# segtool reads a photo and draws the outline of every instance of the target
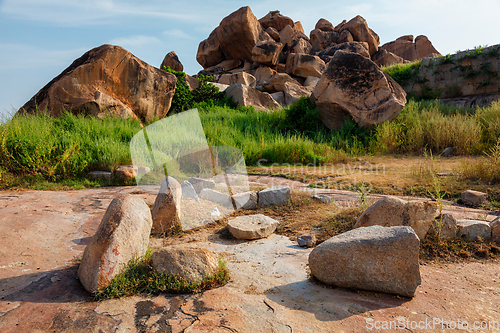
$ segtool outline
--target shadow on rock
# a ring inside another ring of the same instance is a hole
[[[317,320],[324,321],[339,321],[354,315],[358,315],[364,317],[372,317],[370,311],[373,311],[388,308],[396,308],[412,299],[381,293],[374,293],[366,291],[357,291],[323,285],[319,282],[312,283],[310,279],[297,282],[271,288],[265,291],[265,294],[269,300],[293,310],[307,311],[314,314]]]

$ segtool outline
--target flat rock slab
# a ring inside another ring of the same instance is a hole
[[[229,231],[235,238],[239,239],[243,239],[250,240],[263,238],[267,237],[274,232],[276,228],[279,224],[279,222],[271,218],[261,214],[256,214],[254,215],[240,216],[228,221],[227,227]]]
[[[81,331],[126,332],[162,331],[227,332],[367,332],[367,318],[377,321],[393,321],[398,318],[417,322],[431,318],[458,319],[472,323],[476,321],[497,321],[500,310],[500,287],[498,283],[499,262],[489,261],[420,265],[422,283],[413,299],[401,299],[386,294],[355,292],[341,288],[328,288],[309,282],[306,263],[311,249],[302,249],[285,237],[271,234],[268,238],[249,242],[210,238],[201,241],[208,248],[224,258],[231,273],[231,281],[226,286],[195,295],[168,295],[131,297],[94,303],[76,279],[78,261],[86,245],[97,228],[111,199],[121,194],[143,192],[134,196],[155,198],[158,191],[157,187],[112,187],[71,191],[0,191],[0,250],[0,332],[76,332]],[[202,237],[196,233],[172,241],[179,243],[187,242],[185,237]],[[436,326],[434,332],[447,332],[440,326]]]

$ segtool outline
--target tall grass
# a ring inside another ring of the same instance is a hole
[[[140,125],[138,121],[113,118],[98,119],[93,117],[77,116],[66,112],[59,118],[54,118],[45,112],[39,112],[35,114],[17,115],[0,127],[0,167],[4,170],[18,175],[37,176],[47,180],[57,180],[81,176],[90,171],[95,170],[111,171],[120,164],[130,164],[129,143],[134,134],[140,130]]]

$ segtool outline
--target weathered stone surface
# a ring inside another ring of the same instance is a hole
[[[181,210],[182,188],[179,182],[175,178],[168,176],[162,183],[158,194],[156,198],[152,212],[153,224],[151,233],[156,234],[161,234],[169,231],[176,226],[180,224]]]
[[[270,27],[274,28],[278,31],[280,31],[288,25],[289,26],[293,28],[294,26],[294,21],[290,18],[279,13],[281,12],[278,11],[270,11],[267,15],[260,19],[259,20],[259,21],[262,25],[264,29],[268,29]]]
[[[279,30],[280,38],[280,42],[286,45],[287,44],[291,41],[296,31],[290,26],[286,26],[285,28],[280,31]]]
[[[112,179],[112,174],[111,172],[101,171],[93,171],[88,173],[87,177],[91,179],[110,180]]]
[[[229,71],[238,67],[241,66],[242,62],[240,59],[228,59],[230,60],[225,60],[211,67],[204,69],[208,72],[221,73],[219,72]]]
[[[284,93],[282,92],[275,92],[270,94],[273,99],[282,106],[286,106],[285,97]]]
[[[208,68],[216,65],[220,63],[226,59],[224,54],[222,51],[217,35],[218,27],[211,32],[208,38],[200,42],[197,53],[196,58],[197,62],[204,68]]]
[[[264,89],[269,92],[281,92],[285,91],[285,83],[287,82],[298,85],[301,84],[296,80],[294,79],[289,75],[285,73],[275,73],[277,74],[273,75],[271,79],[266,82],[264,82]]]
[[[219,192],[208,188],[204,188],[200,193],[199,197],[202,199],[214,202],[222,205],[226,207],[233,207],[231,198],[228,194]]]
[[[277,42],[281,41],[280,40],[280,36],[279,31],[272,27],[268,27],[265,31]]]
[[[251,192],[247,192],[236,194],[232,196],[235,206],[236,209],[252,209],[257,207],[258,201],[258,197],[257,192],[253,191],[249,191]]]
[[[340,34],[334,31],[324,31],[319,29],[315,29],[310,32],[310,41],[314,52],[318,52],[323,50],[339,42]]]
[[[104,216],[96,232],[85,249],[78,273],[79,280],[86,290],[93,293],[108,286],[112,279],[123,270],[131,259],[145,255],[149,243],[149,239],[152,223],[150,208],[139,198],[129,195],[123,195],[114,199],[108,207]]]
[[[377,226],[355,229],[331,238],[316,247],[309,256],[309,265],[312,275],[324,283],[340,287],[361,289],[395,294],[408,297],[413,297],[417,288],[421,283],[419,264],[419,239],[410,227],[394,227],[386,228]]]
[[[238,72],[240,73],[228,74],[223,74],[220,78],[218,82],[220,84],[225,84],[230,86],[234,84],[239,84],[246,85],[251,87],[255,87],[256,85],[256,78],[252,75],[248,73],[244,72]]]
[[[329,62],[337,50],[341,50],[354,53],[357,53],[369,59],[370,59],[370,55],[368,49],[368,44],[365,42],[351,42],[345,43],[335,45],[328,48],[322,51],[317,54],[325,63]]]
[[[291,188],[284,186],[274,186],[276,187],[271,187],[258,192],[258,206],[263,207],[275,205],[281,205],[287,203],[291,196]]]
[[[304,84],[305,87],[309,87],[310,86],[315,87],[318,82],[319,82],[320,78],[313,76],[308,76],[305,81]]]
[[[294,53],[307,54],[311,53],[312,49],[312,46],[308,39],[302,38],[297,38],[291,41],[289,48],[289,53]]]
[[[422,35],[417,37],[413,43],[413,36],[407,35],[399,38],[392,42],[389,42],[381,46],[380,48],[392,53],[399,57],[411,62],[416,60],[421,59],[433,54],[439,54],[427,37]]]
[[[341,30],[348,30],[353,37],[354,41],[363,42],[367,42],[369,47],[369,52],[371,56],[378,51],[379,40],[379,36],[372,30],[368,26],[366,20],[362,17],[358,15],[354,18],[342,26]]]
[[[214,181],[213,180],[203,179],[204,178],[191,177],[188,181],[191,183],[197,194],[198,193],[199,194],[203,189],[208,188],[214,188],[216,185]]]
[[[325,70],[326,66],[323,60],[316,56],[304,54],[299,54],[293,53],[288,55],[286,65],[286,72],[300,77],[307,78],[308,76],[312,76],[321,77],[321,76]]]
[[[159,250],[153,253],[152,258],[152,262],[153,266],[157,271],[167,275],[185,279],[199,281],[208,276],[213,275],[218,267],[218,256],[203,246],[198,246],[194,244],[190,244],[188,245],[182,245],[170,246]]]
[[[323,31],[333,31],[334,29],[334,27],[332,23],[327,20],[323,18],[319,19],[315,26],[315,29],[319,29]]]
[[[468,190],[461,193],[461,198],[464,204],[470,206],[479,206],[486,202],[487,194],[483,192],[476,191],[470,190]]]
[[[456,238],[458,230],[457,225],[457,221],[451,214],[445,213],[440,217],[438,216],[434,222],[432,227],[430,228],[429,233],[433,232],[434,233],[439,233],[440,237],[445,238]]]
[[[235,84],[228,87],[225,91],[226,97],[232,97],[238,106],[253,106],[256,110],[261,111],[268,111],[280,108],[280,106],[268,93],[262,92],[254,88],[244,85],[239,84]]]
[[[305,247],[310,248],[315,246],[316,242],[316,237],[313,235],[305,235],[297,237],[297,242],[300,247]]]
[[[294,84],[289,82],[285,82],[284,85],[285,91],[284,89],[285,103],[286,105],[290,105],[294,103],[293,102],[297,101],[302,97],[306,96],[310,96],[314,88],[315,87],[308,86],[310,87],[305,87],[301,85]]]
[[[419,238],[423,239],[433,224],[434,218],[436,214],[436,207],[434,203],[429,202],[415,201],[407,202],[395,197],[386,197],[369,207],[358,219],[353,228],[367,227],[377,225],[386,227],[397,226],[411,226]]]
[[[194,188],[190,182],[186,180],[187,181],[185,181],[181,183],[182,197],[185,198],[190,198],[196,201],[199,201],[199,198]]]
[[[274,41],[261,41],[256,44],[252,50],[252,60],[259,63],[270,66],[273,66],[277,64],[279,55],[283,48],[284,44]]]
[[[170,67],[172,70],[177,71],[183,71],[183,66],[178,57],[175,51],[170,51],[164,58],[160,66],[160,69],[163,69],[163,67]]]
[[[219,90],[220,92],[224,92],[229,86],[230,85],[217,83],[213,82],[208,83],[211,84],[215,86],[220,89]]]
[[[294,30],[295,30],[304,34],[305,34],[304,28],[303,27],[300,21],[296,21],[294,24]]]
[[[457,220],[458,236],[461,238],[465,238],[471,240],[476,240],[480,238],[484,240],[490,240],[492,237],[492,232],[490,224],[488,222],[477,220]]]
[[[332,204],[333,202],[333,198],[327,195],[319,194],[317,194],[312,196],[313,199],[324,204]]]
[[[37,105],[40,110],[47,109],[54,116],[59,116],[64,109],[76,113],[81,113],[101,117],[109,114],[125,118],[137,117],[143,120],[151,120],[156,117],[161,119],[168,113],[175,90],[176,80],[175,75],[153,67],[147,64],[119,46],[103,45],[87,52],[75,61],[67,68],[44,87],[29,101],[20,109],[18,113],[30,113],[35,112]]]
[[[395,64],[400,64],[404,63],[404,59],[386,50],[381,48],[379,51],[372,56],[372,60],[380,67],[385,66],[389,66]]]
[[[495,243],[500,244],[500,218],[496,218],[496,219],[492,221],[490,225],[492,236],[492,241],[497,242]]]
[[[185,76],[186,82],[190,90],[193,91],[193,90],[198,88],[199,87],[199,83],[198,79],[187,74]]]
[[[258,42],[272,40],[272,39],[264,30],[261,25],[248,6],[245,6],[234,12],[222,20],[217,30],[217,35],[221,48],[227,59],[239,59],[248,61],[252,61],[252,49]]]
[[[340,32],[339,36],[337,41],[339,44],[344,43],[354,42],[354,39],[351,33],[347,30],[344,30]]]
[[[272,234],[276,228],[279,224],[279,222],[271,218],[261,214],[257,214],[255,215],[250,215],[237,217],[233,219],[228,221],[227,227],[229,231],[235,238],[240,239],[244,239],[251,240],[256,239],[265,238]]]
[[[330,129],[340,129],[346,120],[350,117],[360,126],[368,128],[374,125],[395,119],[406,103],[406,93],[393,79],[386,74],[372,61],[358,54],[338,50],[334,55],[312,94],[312,98],[320,112],[323,123]]]
[[[138,167],[133,165],[123,165],[114,170],[114,177],[123,181],[128,182],[134,180],[134,179],[138,173]]]
[[[255,74],[256,82],[257,86],[264,86],[265,83],[271,80],[271,79],[276,73],[276,71],[266,66],[259,66],[255,72]]]

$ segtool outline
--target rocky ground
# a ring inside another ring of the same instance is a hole
[[[393,321],[392,331],[400,331],[404,324],[406,331],[449,331],[439,320],[448,321],[451,326],[467,321],[468,327],[465,332],[474,332],[474,322],[486,327],[489,322],[500,321],[499,261],[486,260],[455,263],[440,262],[421,264],[422,283],[413,299],[384,294],[325,287],[308,279],[307,259],[311,249],[300,248],[293,242],[284,236],[272,235],[267,239],[248,242],[235,240],[217,232],[220,227],[203,229],[180,238],[165,240],[152,239],[152,247],[182,242],[201,242],[224,258],[231,273],[231,281],[226,286],[195,295],[167,295],[134,297],[96,302],[84,290],[77,279],[78,264],[84,250],[112,199],[121,193],[134,193],[150,202],[154,199],[158,188],[140,189],[133,187],[111,187],[73,191],[38,191],[0,192],[0,249],[0,331],[5,332],[224,332],[360,332],[379,331],[383,324]],[[494,215],[480,210],[473,210],[449,205],[444,209],[457,217],[477,218],[485,215],[489,221]],[[340,206],[355,205],[357,200],[353,193],[344,191],[329,191]],[[276,178],[261,176],[250,176],[254,184],[276,183]],[[297,190],[306,188],[302,183],[278,179]]]

